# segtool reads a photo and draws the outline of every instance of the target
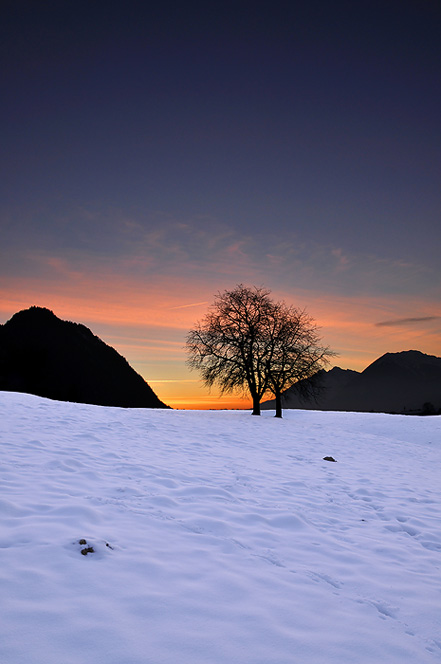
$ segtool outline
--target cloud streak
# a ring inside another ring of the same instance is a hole
[[[377,327],[403,326],[411,324],[416,323],[428,322],[440,319],[441,316],[423,316],[421,317],[413,317],[403,318],[391,320],[382,321],[374,324]]]
[[[182,309],[195,307],[209,304],[209,302],[207,301],[202,301],[204,302],[199,302],[188,304],[180,305],[171,307],[168,309],[173,310]]]

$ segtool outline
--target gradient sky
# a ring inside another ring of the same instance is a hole
[[[209,395],[185,365],[184,336],[212,302],[216,293],[241,283],[268,287],[276,298],[305,309],[319,324],[324,341],[338,353],[335,365],[361,370],[383,353],[414,349],[441,356],[441,4],[432,0],[364,2],[160,2],[153,9],[147,2],[33,2],[5,1],[0,28],[1,72],[0,323],[30,305],[46,306],[62,318],[84,323],[127,358],[163,400],[175,407],[213,407],[237,405],[233,399]]]

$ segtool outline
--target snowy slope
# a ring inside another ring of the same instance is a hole
[[[279,421],[266,411],[260,419],[242,411],[210,412],[118,409],[57,402],[22,394],[0,393],[0,662],[11,664],[212,664],[423,664],[441,661],[441,417],[411,418],[391,415],[289,411]],[[337,463],[322,460],[332,454]],[[95,552],[80,554],[89,545]]]

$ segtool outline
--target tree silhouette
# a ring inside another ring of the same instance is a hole
[[[282,392],[296,383],[298,387],[300,397],[306,399],[316,395],[319,388],[313,377],[329,363],[329,358],[335,354],[327,346],[323,346],[314,320],[306,312],[287,305],[283,302],[274,304],[273,321],[270,326],[272,337],[270,346],[271,354],[268,366],[268,389],[275,395],[276,417],[282,417]]]
[[[304,312],[288,306],[282,302],[276,303],[270,297],[270,291],[264,288],[250,287],[239,284],[235,289],[217,294],[215,301],[203,320],[187,335],[186,345],[189,367],[200,371],[202,379],[210,389],[216,383],[222,393],[237,391],[249,391],[253,404],[253,415],[260,415],[260,401],[266,392],[272,392],[276,398],[276,416],[282,417],[281,396],[283,390],[302,379],[310,377],[326,364],[331,353],[329,348],[321,346],[316,327],[312,319]]]

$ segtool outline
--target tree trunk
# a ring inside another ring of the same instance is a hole
[[[261,414],[260,403],[260,399],[256,396],[258,395],[253,395],[253,410],[252,415],[259,415]]]
[[[275,395],[275,404],[276,410],[275,417],[282,418],[282,403],[281,392],[276,390]]]

